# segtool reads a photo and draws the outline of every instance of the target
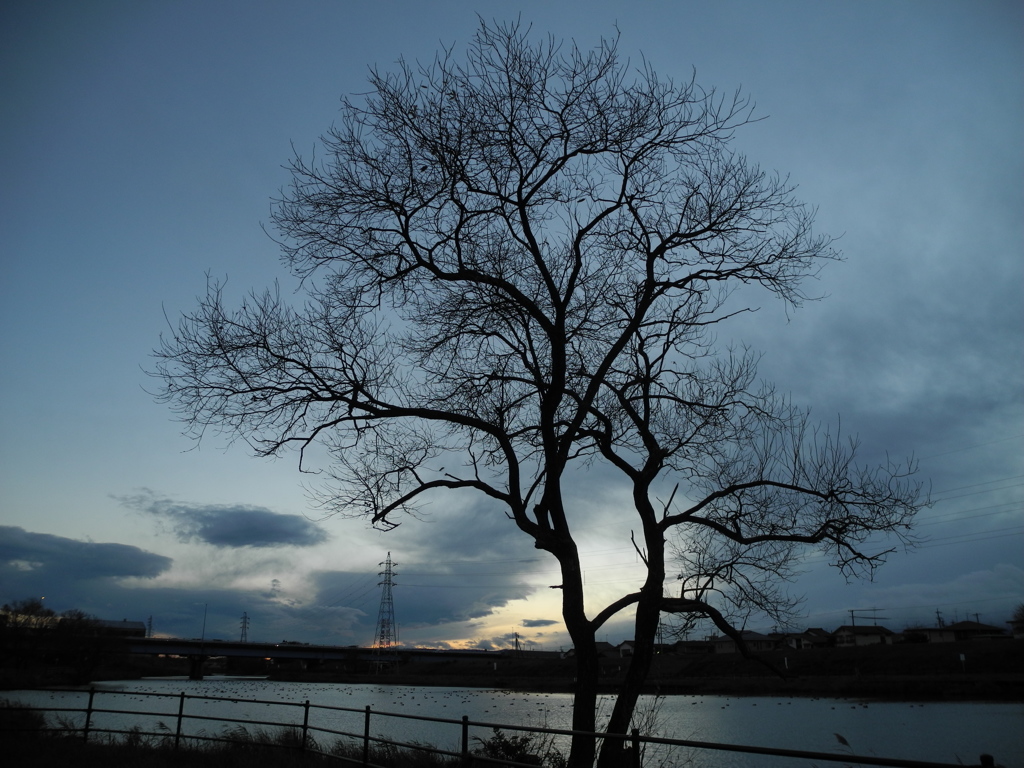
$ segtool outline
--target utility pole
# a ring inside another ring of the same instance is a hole
[[[243,612],[240,623],[241,631],[240,642],[244,643],[248,642],[248,638],[249,618],[246,612]]]
[[[941,611],[936,608],[937,626],[939,629],[944,627]]]
[[[378,584],[382,587],[381,601],[373,646],[377,660],[376,664],[378,673],[389,663],[395,660],[391,654],[398,642],[393,600],[393,565],[389,551],[386,560],[380,564],[385,569],[378,574],[383,577],[383,581]]]

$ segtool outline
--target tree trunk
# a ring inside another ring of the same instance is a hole
[[[594,634],[591,630],[589,640],[574,637],[574,647],[576,655],[576,679],[574,685],[574,695],[572,725],[572,730],[590,733],[594,733],[596,729],[596,713],[599,667]],[[596,754],[596,736],[572,736],[567,768],[593,768]]]
[[[578,554],[571,539],[560,547],[552,549],[559,561],[562,574],[562,616],[573,644],[576,663],[576,678],[574,682],[574,694],[572,730],[588,733],[596,732],[596,714],[599,668],[599,663],[596,645],[596,630],[586,616],[582,576]],[[596,736],[572,736],[567,768],[593,768],[596,754]]]
[[[660,613],[660,600],[645,596],[637,606],[633,652],[624,680],[618,690],[614,706],[605,733],[609,736],[622,736],[621,740],[616,738],[605,738],[597,768],[618,768],[629,765],[629,758],[627,738],[635,708],[652,664],[655,651],[655,641]]]
[[[633,652],[624,680],[619,688],[607,728],[597,768],[620,768],[631,765],[627,739],[638,699],[649,674],[655,653],[655,644],[660,617],[663,586],[665,573],[663,536],[654,521],[655,517],[649,501],[647,485],[634,488],[634,500],[644,522],[646,553],[647,577],[637,604],[634,625]]]

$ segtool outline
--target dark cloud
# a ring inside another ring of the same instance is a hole
[[[557,571],[557,566],[550,556],[535,549],[529,539],[499,510],[484,503],[476,507],[450,512],[443,524],[417,523],[415,543],[401,550],[407,562],[397,568],[395,599],[396,609],[401,605],[409,625],[426,625],[482,619],[513,601],[527,598],[537,589],[527,582],[539,572]]]
[[[358,629],[364,613],[345,606],[325,606],[288,600],[278,584],[267,591],[215,588],[148,586],[122,583],[123,578],[152,578],[170,569],[172,559],[123,544],[84,542],[47,534],[33,533],[18,527],[0,526],[0,604],[31,597],[44,597],[46,605],[58,612],[74,608],[104,619],[152,622],[155,634],[197,638],[205,631],[207,639],[239,639],[241,614],[249,618],[249,639],[270,642],[284,639],[343,644],[370,643],[373,631],[372,618],[367,633]]]
[[[165,523],[181,542],[202,542],[218,547],[232,548],[249,547],[261,548],[291,546],[308,547],[325,542],[329,536],[320,526],[302,516],[276,513],[261,507],[241,505],[201,505],[184,503],[157,497],[150,492],[118,499],[126,506],[153,515]]]
[[[170,558],[145,551],[137,547],[123,544],[84,542],[49,534],[33,533],[18,527],[0,525],[0,567],[5,583],[19,574],[31,574],[70,579],[87,579],[137,577],[152,578],[168,569],[172,562]]]
[[[427,507],[418,520],[409,520],[382,539],[390,550],[402,553],[403,567],[410,571],[414,562],[417,573],[423,570],[422,564],[427,564],[431,570],[441,571],[468,563],[498,563],[504,565],[514,562],[523,567],[536,567],[549,561],[549,556],[537,550],[532,543],[507,516],[504,508],[496,503],[478,499],[470,506],[457,506],[440,494],[432,505]],[[435,515],[433,509],[443,510]]]
[[[44,597],[48,606],[59,612],[74,607],[102,618],[144,620],[147,614],[129,609],[133,601],[125,597],[141,596],[149,590],[124,588],[119,580],[126,578],[152,578],[168,570],[173,562],[170,558],[124,544],[84,542],[54,535],[29,532],[19,527],[1,526],[0,531],[0,603],[32,597]]]
[[[524,582],[522,564],[517,562],[447,562],[443,564],[410,564],[407,568],[397,562],[392,595],[396,623],[409,631],[484,618],[516,599],[526,599],[535,589]],[[360,614],[358,624],[362,635],[358,641],[368,644],[372,641],[382,597],[381,577],[375,572],[322,571],[312,575],[316,591],[314,602],[325,609],[346,608]]]
[[[560,622],[555,620],[541,619],[529,619],[522,621],[522,626],[529,628],[535,628],[551,626],[560,624]]]
[[[436,583],[411,586],[402,591],[400,585],[395,598],[396,612],[401,612],[400,621],[416,626],[458,622],[487,617],[512,601],[526,599],[535,591],[533,587],[520,582],[477,584],[467,583],[457,575],[437,578]]]

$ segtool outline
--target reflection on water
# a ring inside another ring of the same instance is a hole
[[[1024,768],[1024,704],[869,702],[830,699],[703,696],[642,697],[638,709],[642,731],[663,737],[850,754],[870,755],[954,763],[976,763],[981,752],[993,754],[1004,766]],[[187,700],[185,714],[227,717],[256,725],[261,721],[302,723],[302,702],[357,711],[310,710],[310,724],[360,736],[363,731],[365,706],[372,708],[371,726],[374,734],[456,750],[462,733],[459,725],[387,716],[380,713],[459,720],[464,714],[475,722],[570,729],[572,698],[569,694],[508,692],[480,689],[293,683],[213,676],[201,681],[173,678],[96,683],[96,691],[123,691],[127,696],[97,696],[96,707],[156,713],[142,717],[98,713],[92,722],[96,728],[140,725],[143,730],[174,729],[179,694],[254,700],[283,703],[224,702]],[[692,751],[676,747],[671,755],[652,749],[646,764],[682,764],[691,754],[696,765],[773,767],[798,764],[791,760],[724,752]],[[58,693],[21,691],[0,694],[4,698],[44,706],[84,706],[87,692]],[[220,732],[225,723],[186,719],[185,734]],[[486,738],[492,734],[487,726],[470,729],[473,737]],[[165,698],[143,697],[142,692],[174,694]],[[610,713],[610,700],[604,700],[602,710]]]

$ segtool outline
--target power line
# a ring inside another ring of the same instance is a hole
[[[918,549],[927,549],[936,547],[953,545],[958,544],[965,544],[994,539],[1004,538],[1011,536],[1024,535],[1024,528],[1014,533],[1005,533],[960,541],[945,541],[938,543],[928,543],[920,545]]]
[[[965,490],[971,488],[979,487],[983,485],[989,485],[995,483],[1024,478],[1024,475],[1013,476],[969,485],[945,489],[935,492],[939,495],[960,490]]]
[[[1024,434],[1020,435],[1009,437],[974,445],[964,447],[926,456],[919,457],[921,460],[938,457],[982,447],[1024,438]]]
[[[1007,593],[1000,595],[984,598],[971,599],[954,602],[938,603],[928,603],[916,605],[889,606],[879,609],[860,609],[867,610],[903,611],[953,607],[1018,598],[1019,594]],[[806,614],[805,618],[829,616],[848,613],[848,610],[838,609],[823,611],[818,611]]]
[[[935,504],[957,499],[964,498],[985,493],[989,493],[997,491],[1007,490],[1024,486],[1024,483],[1018,483],[1016,484],[981,490],[955,496],[949,496],[933,500],[932,503]]]
[[[960,539],[980,535],[987,535],[1010,531],[1019,532],[1024,532],[1024,529],[1020,525],[993,529],[981,531],[971,532],[944,537],[932,538],[921,543],[925,544],[929,544],[933,542]]]
[[[1000,511],[985,511],[988,510],[997,510],[1017,504],[1021,504],[1023,500],[1016,500],[999,504],[947,513],[938,517],[929,517],[923,522],[915,522],[914,527],[920,527],[928,525],[941,524],[952,522],[956,522],[1007,513],[1014,510]],[[972,512],[982,512],[982,514],[967,514]]]

